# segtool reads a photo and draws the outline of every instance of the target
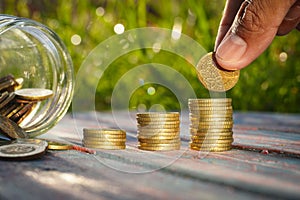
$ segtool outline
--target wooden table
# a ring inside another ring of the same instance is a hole
[[[127,132],[127,150],[97,150],[96,156],[72,150],[64,151],[49,151],[39,160],[17,162],[7,161],[0,161],[0,199],[130,199],[272,199],[276,198],[283,199],[300,199],[300,115],[269,113],[234,113],[234,149],[230,151],[217,153],[197,152],[188,149],[189,135],[188,128],[189,124],[187,111],[181,114],[181,135],[182,145],[181,150],[166,152],[150,152],[137,149],[136,128],[134,124],[134,115],[129,116],[124,112],[119,112],[115,118],[109,113],[90,113],[78,114],[75,118],[70,114],[66,115],[57,126],[41,137],[58,137],[76,144],[80,144],[82,137],[82,127],[93,128],[100,126],[107,127],[118,127],[125,128]],[[97,115],[97,123],[93,120]]]

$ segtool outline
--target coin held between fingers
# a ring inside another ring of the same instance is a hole
[[[220,68],[215,59],[215,54],[214,52],[210,52],[201,58],[196,67],[198,76],[198,78],[205,88],[206,88],[211,91],[222,92],[224,92],[234,87],[236,84],[239,78],[239,74],[240,74],[239,70],[234,71],[230,71]]]

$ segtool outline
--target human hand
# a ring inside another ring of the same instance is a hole
[[[271,43],[276,35],[285,35],[295,28],[300,30],[300,0],[227,0],[223,16],[219,28],[215,45],[216,59],[218,63],[222,68],[230,70],[237,70],[245,67],[258,57]]]

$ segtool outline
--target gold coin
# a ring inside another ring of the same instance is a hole
[[[0,91],[6,90],[4,91],[12,92],[14,89],[15,81],[10,79],[8,80],[6,80],[0,83]]]
[[[140,133],[139,132],[138,137],[143,138],[159,137],[174,137],[172,138],[176,137],[179,137],[180,133]]]
[[[8,113],[9,114],[3,115],[6,116],[8,118],[12,117],[12,116],[20,111],[24,106],[23,104],[19,104],[15,103],[13,107],[12,105],[11,107],[15,108]]]
[[[92,144],[90,145],[96,145],[111,146],[120,146],[125,144],[124,140],[123,142],[117,141],[119,142],[104,141],[91,141],[83,140],[83,142],[86,146],[86,144],[88,145]]]
[[[126,142],[126,138],[122,139],[124,138],[120,139],[116,139],[102,138],[95,138],[85,137],[84,140],[86,142],[113,142],[111,143],[118,142]]]
[[[120,145],[118,146],[114,145],[115,146],[106,145],[108,146],[102,145],[86,144],[84,144],[84,147],[91,148],[99,149],[112,150],[118,150],[125,149],[126,147],[126,145]]]
[[[160,124],[154,125],[156,124],[143,126],[139,124],[137,126],[139,130],[146,129],[180,129],[180,124],[168,125]]]
[[[140,146],[149,147],[174,147],[182,145],[179,143],[181,142],[167,144],[165,143],[157,143],[159,144],[155,143],[157,144],[153,143],[149,143],[141,142],[139,144]]]
[[[73,148],[73,145],[61,143],[60,142],[48,141],[47,140],[48,144],[48,149],[51,150],[69,150]]]
[[[17,99],[30,100],[36,101],[40,101],[45,100],[53,96],[53,91],[48,89],[40,88],[25,88],[27,89],[23,89],[17,90],[14,92],[16,96]]]
[[[149,133],[176,133],[180,132],[180,127],[170,128],[153,127],[138,127],[138,132]]]
[[[223,92],[228,90],[235,86],[239,78],[239,70],[234,71],[230,71],[223,69],[219,66],[215,60],[214,56],[215,56],[213,52],[211,52],[202,57],[196,66],[197,70],[198,78],[200,81],[204,86],[206,88],[211,91]]]
[[[9,95],[10,94],[6,91],[2,93],[1,92],[0,99],[0,103],[2,103]]]
[[[199,147],[205,147],[203,148],[212,147],[226,147],[231,146],[232,141],[231,143],[200,143],[202,144],[198,143],[190,142],[188,143],[192,146]]]
[[[19,138],[26,138],[28,136],[26,132],[19,126],[13,121],[4,116],[0,115],[0,132],[5,135],[9,137],[10,138],[14,139]]]
[[[15,90],[21,89],[23,84],[24,80],[23,78],[16,78],[15,81],[16,85],[14,87]]]
[[[202,126],[206,127],[207,126],[231,126],[233,125],[233,121],[231,120],[227,120],[229,121],[196,121],[192,123],[191,124],[191,125],[196,126],[202,127]]]
[[[222,106],[218,107],[206,106],[201,107],[197,106],[189,106],[189,110],[192,112],[198,113],[202,111],[216,111],[214,112],[223,111],[233,111],[233,107],[231,106]]]
[[[232,101],[232,99],[230,98],[190,98],[192,99],[188,99],[188,101],[205,101],[207,102],[212,101],[223,102]]]
[[[176,144],[180,143],[180,139],[152,139],[146,138],[148,139],[143,139],[139,138],[138,141],[142,143],[157,144]]]
[[[206,133],[194,132],[189,133],[191,134],[191,137],[206,138],[215,138],[220,137],[218,138],[223,137],[233,137],[233,134],[230,132],[214,133]]]
[[[232,134],[228,135],[223,135],[225,136],[219,135],[209,135],[203,134],[205,135],[191,135],[191,140],[222,140],[233,139]]]
[[[190,115],[189,113],[190,117],[192,115],[198,117],[196,116],[207,115],[224,115],[228,114],[232,115],[233,114],[233,110],[232,109],[230,110],[218,110],[220,111],[214,110],[201,110],[191,111],[190,109]]]
[[[126,132],[124,130],[118,129],[90,129],[84,128],[83,130],[84,134],[97,134],[102,135],[100,134],[106,135],[104,134],[117,135],[126,135]]]
[[[190,117],[191,115],[196,117],[203,116],[208,116],[221,115],[225,116],[223,115],[233,115],[233,110],[218,110],[220,111],[214,110],[210,110],[212,111],[206,110],[207,111],[203,110],[200,110],[196,111],[190,111],[190,115],[189,113]]]
[[[190,149],[198,151],[203,151],[218,152],[227,151],[232,149],[232,146],[222,147],[223,148],[216,147],[210,148],[206,148],[194,146],[190,146]]]
[[[201,144],[199,145],[208,144],[231,144],[233,142],[233,138],[229,139],[208,139],[204,138],[206,139],[193,139],[190,141],[194,144]]]
[[[232,130],[233,126],[233,123],[223,124],[219,123],[221,124],[215,123],[198,123],[196,124],[190,124],[190,128],[203,129],[229,129],[231,128]]]
[[[152,147],[146,146],[144,146],[138,145],[138,149],[150,151],[165,151],[178,150],[180,149],[180,145],[176,146],[166,147],[156,147],[150,146]]]
[[[150,138],[155,139],[172,139],[179,138],[180,136],[180,134],[138,134],[137,137],[139,139],[152,139]]]
[[[6,106],[0,110],[0,114],[3,116],[6,116],[6,118],[8,114],[17,108],[19,104],[12,101],[13,102],[11,102]]]
[[[232,100],[231,98],[201,98],[199,99],[188,99],[188,102],[191,103],[212,103],[210,102],[219,103],[225,103],[230,102],[231,104]]]
[[[155,136],[151,135],[150,136],[139,134],[138,135],[137,137],[139,141],[140,139],[144,140],[148,140],[146,139],[155,140],[164,140],[175,139],[173,140],[177,139],[180,139],[179,134],[173,135],[165,135],[167,136],[161,135],[153,135]]]
[[[232,105],[232,103],[230,102],[225,103],[211,102],[200,102],[196,103],[189,103],[188,106],[194,108],[198,108],[200,109],[204,107],[210,107],[214,108],[227,107],[231,107]]]
[[[190,130],[190,134],[193,136],[204,136],[208,137],[217,136],[215,137],[220,136],[232,136],[233,134],[232,130],[228,131],[223,131],[223,130],[219,132],[209,132],[210,130],[205,131],[207,132],[191,131]]]
[[[170,117],[166,118],[166,117],[159,118],[159,117],[150,118],[144,117],[146,118],[140,118],[138,117],[136,118],[138,123],[149,122],[168,122],[179,121],[179,117]]]
[[[191,122],[195,123],[202,122],[226,122],[233,121],[233,118],[231,117],[223,117],[219,118],[213,117],[203,117],[195,118],[191,117],[189,118]]]
[[[223,98],[204,98],[202,99],[190,99],[188,100],[188,104],[207,104],[205,103],[210,104],[210,103],[213,104],[223,104],[232,103],[232,100],[228,98],[229,99]]]
[[[155,118],[159,117],[162,118],[175,117],[179,117],[179,113],[177,112],[168,112],[164,113],[156,112],[147,112],[143,113],[137,113],[136,116],[140,118],[147,118],[145,117]]]
[[[155,121],[157,122],[152,121],[140,122],[139,123],[140,126],[155,125],[178,125],[181,123],[178,121],[165,121],[161,120],[163,121]]]
[[[228,133],[228,132],[232,133],[232,128],[209,128],[211,129],[205,128],[189,128],[190,132],[197,133],[197,132],[202,133],[212,133],[210,134],[217,133]]]
[[[12,102],[15,96],[15,94],[13,93],[9,93],[9,94],[6,99],[3,100],[0,104],[0,109],[2,109],[3,108],[11,102]]]
[[[9,80],[14,80],[14,76],[11,74],[7,74],[9,75],[6,75],[0,78],[0,83],[3,83],[8,81]]]
[[[32,110],[35,104],[29,103],[31,104],[26,104],[16,113],[10,117],[10,119],[18,123],[18,124],[28,116]]]
[[[190,123],[195,124],[206,123],[210,124],[211,123],[220,123],[229,122],[233,122],[233,118],[232,117],[220,118],[207,118],[203,117],[196,119],[198,118],[191,118],[190,116],[190,120],[189,118]]]
[[[91,134],[87,133],[83,133],[84,138],[99,139],[126,139],[126,135],[124,134],[121,135],[120,133],[120,135],[116,134],[111,135],[107,134],[97,134],[93,133]]]
[[[229,118],[233,119],[233,113],[227,112],[228,113],[223,112],[225,113],[190,113],[189,116],[189,120],[190,118],[193,119],[209,118]]]

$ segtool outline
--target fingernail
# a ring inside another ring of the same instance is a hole
[[[227,66],[226,64],[235,63],[233,62],[238,62],[245,53],[247,48],[247,43],[240,37],[236,35],[230,35],[230,36],[224,39],[221,43],[217,49],[216,54],[216,56],[220,62],[219,64],[222,66],[222,64]]]

